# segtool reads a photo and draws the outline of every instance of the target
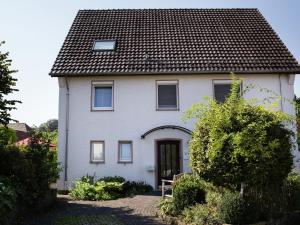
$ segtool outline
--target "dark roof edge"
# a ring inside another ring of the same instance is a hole
[[[115,9],[117,8],[98,9],[82,9],[78,10],[78,12],[91,11],[119,11],[123,10],[132,11],[153,10],[259,10],[259,9],[254,7],[252,8],[239,7],[233,8],[227,7],[229,8],[121,8]]]
[[[275,71],[223,71],[190,71],[170,72],[118,72],[98,73],[50,73],[48,74],[52,77],[77,77],[94,76],[123,75],[133,75],[131,76],[140,75],[174,75],[201,74],[228,74],[232,73],[239,74],[300,74],[300,68],[299,70],[295,70]]]

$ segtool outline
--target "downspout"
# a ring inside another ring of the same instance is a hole
[[[283,105],[282,98],[283,98],[282,94],[282,90],[281,77],[282,74],[279,74],[279,85],[280,91],[279,89],[280,93],[280,103],[281,111],[283,111]]]
[[[65,172],[64,177],[65,185],[67,184],[68,178],[68,149],[69,131],[69,87],[68,78],[65,78],[66,84],[66,128],[65,126],[66,131],[65,148]]]

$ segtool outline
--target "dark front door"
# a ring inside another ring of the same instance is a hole
[[[161,185],[161,180],[164,179],[172,180],[174,175],[178,174],[180,173],[179,146],[179,141],[172,140],[169,140],[165,141],[158,141],[157,144],[157,152],[158,172],[158,185]]]

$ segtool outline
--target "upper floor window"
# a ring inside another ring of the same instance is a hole
[[[110,51],[115,50],[116,45],[116,41],[114,40],[96,40],[95,42],[94,40],[93,50],[96,51]]]
[[[225,102],[226,98],[230,95],[232,81],[230,80],[214,80],[213,82],[214,96],[215,100],[220,103],[221,103]]]
[[[92,110],[113,110],[113,81],[97,81],[93,82],[92,83]]]
[[[178,104],[178,81],[157,81],[157,105],[157,109],[160,110],[177,110],[179,109]]]

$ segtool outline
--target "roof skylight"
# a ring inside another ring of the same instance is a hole
[[[110,51],[115,50],[116,45],[116,41],[114,40],[96,40],[95,42],[94,40],[93,50],[96,51]]]

